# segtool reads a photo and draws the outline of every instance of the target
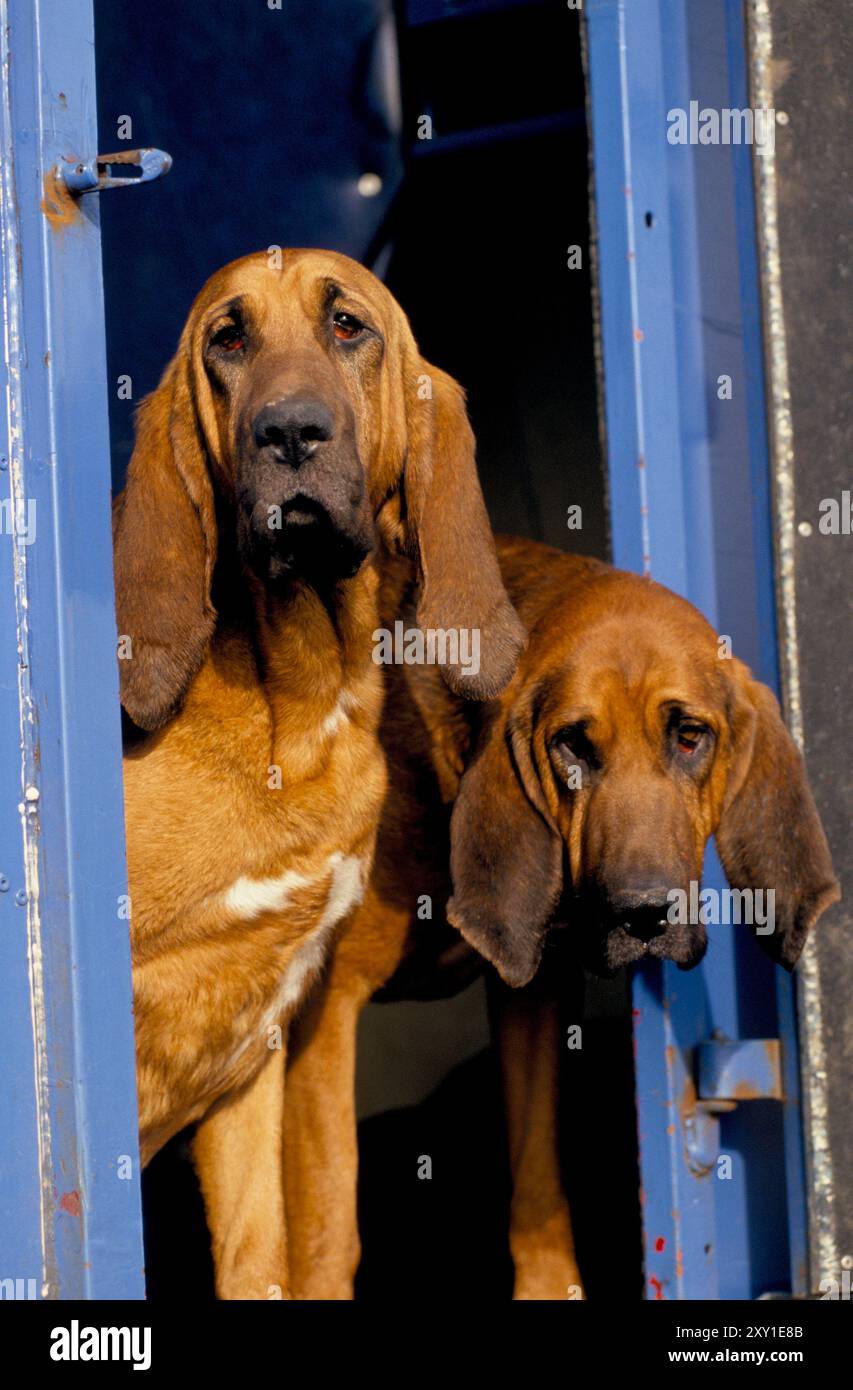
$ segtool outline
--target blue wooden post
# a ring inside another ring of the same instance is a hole
[[[771,523],[750,147],[730,145],[675,145],[667,142],[668,114],[672,109],[748,107],[742,7],[734,0],[586,0],[605,400],[614,562],[646,573],[691,599],[764,681],[778,686]],[[761,1292],[805,1289],[804,1201],[796,1071],[796,1039],[789,981],[762,959],[747,932],[711,926],[709,952],[700,969],[685,975],[669,964],[645,966],[635,972],[633,988],[647,1298],[757,1297]],[[733,1105],[697,1102],[697,1046],[714,1035],[732,1039],[781,1039],[786,1098]],[[726,882],[713,851],[706,865],[705,883],[719,888]],[[731,1177],[717,1177],[717,1154],[728,1157]],[[719,388],[722,377],[731,378],[730,398]]]
[[[0,415],[2,531],[0,539],[0,1023],[0,1285],[4,1297],[137,1299],[144,1296],[131,991],[112,573],[105,352],[97,194],[73,203],[50,185],[50,171],[60,162],[97,153],[92,0],[1,0],[0,15],[3,330],[5,346]]]

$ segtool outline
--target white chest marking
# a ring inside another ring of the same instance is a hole
[[[308,987],[323,965],[334,928],[362,899],[364,890],[361,858],[335,853],[327,861],[326,869],[331,869],[332,878],[327,902],[317,927],[300,945],[284,972],[275,998],[266,1014],[264,1026],[298,1005]]]
[[[342,689],[337,702],[333,710],[323,721],[320,727],[321,736],[331,736],[343,725],[349,722],[350,712],[356,709],[358,703],[346,689]]]
[[[335,927],[361,900],[364,892],[363,865],[361,858],[336,852],[329,856],[322,872],[331,876],[328,898],[317,926],[302,941],[288,963],[273,997],[263,1014],[256,1032],[244,1036],[230,1060],[232,1066],[245,1052],[253,1036],[263,1033],[297,1007],[311,983],[322,968]],[[254,917],[262,911],[284,906],[293,889],[315,882],[291,870],[278,878],[263,880],[240,879],[229,890],[225,900],[234,911],[235,899],[250,909],[244,915]]]
[[[303,941],[284,973],[274,999],[264,1018],[264,1027],[277,1018],[281,1013],[295,1009],[308,986],[320,972],[333,931],[340,921],[364,896],[364,884],[361,878],[361,860],[355,855],[341,855],[329,855],[326,865],[332,869],[332,880],[328,898],[320,920],[312,933]]]
[[[320,727],[320,732],[323,737],[330,737],[344,724],[348,722],[348,712],[340,699],[333,710],[323,721]]]
[[[267,911],[276,911],[283,908],[296,890],[309,886],[313,880],[293,870],[287,870],[280,876],[261,879],[239,877],[225,893],[223,903],[227,911],[244,920],[250,920]],[[326,869],[331,868],[331,856]]]
[[[354,907],[361,902],[364,892],[363,871],[363,863],[360,857],[335,852],[327,862],[327,868],[332,868],[332,881],[329,894],[318,930],[322,930],[335,925]]]

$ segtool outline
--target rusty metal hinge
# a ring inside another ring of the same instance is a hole
[[[781,1059],[781,1045],[778,1039],[731,1040],[719,1035],[700,1043],[697,1050],[697,1095],[684,1117],[688,1168],[697,1176],[705,1176],[711,1171],[719,1154],[719,1115],[733,1111],[740,1102],[761,1099],[784,1100]]]
[[[149,182],[167,174],[172,164],[171,156],[164,151],[154,148],[140,148],[112,154],[98,155],[88,160],[70,160],[59,165],[56,170],[57,176],[73,196],[79,196],[85,193]],[[137,169],[137,173],[123,177],[114,176],[110,171],[112,166],[131,167]]]

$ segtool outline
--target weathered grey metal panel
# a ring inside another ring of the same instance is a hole
[[[782,662],[789,722],[801,738],[812,782],[845,896],[823,919],[802,966],[800,998],[801,1049],[810,1191],[811,1283],[816,1291],[824,1278],[840,1279],[842,1264],[853,1258],[853,1018],[849,1003],[853,969],[853,788],[850,754],[853,653],[850,640],[853,581],[851,430],[851,261],[850,150],[853,137],[849,76],[853,62],[853,11],[833,0],[748,0],[754,104],[776,107],[774,155],[756,158],[771,421],[775,477]]]

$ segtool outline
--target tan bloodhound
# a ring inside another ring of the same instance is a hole
[[[294,1298],[349,1299],[360,1252],[356,1212],[355,1035],[359,1011],[390,976],[421,981],[431,968],[460,973],[465,942],[494,967],[504,983],[499,1033],[513,1190],[509,1224],[517,1299],[567,1299],[582,1290],[557,1152],[558,1060],[561,1048],[556,1002],[537,996],[534,979],[549,926],[565,925],[585,966],[603,974],[647,956],[693,967],[707,949],[703,922],[679,920],[713,834],[732,889],[773,890],[776,902],[771,932],[764,921],[758,939],[778,963],[793,969],[811,925],[839,895],[825,838],[799,754],[782,721],[776,699],[737,659],[721,659],[717,634],[689,603],[650,580],[523,540],[498,539],[498,554],[507,590],[530,635],[515,676],[500,696],[479,706],[466,706],[426,666],[401,666],[390,671],[382,738],[388,754],[389,780],[372,879],[363,905],[339,941],[326,977],[295,1026],[289,1070],[285,1130],[287,1206]],[[392,611],[405,610],[404,575],[384,595]],[[418,920],[425,894],[433,901],[433,920]]]
[[[475,699],[495,695],[512,673],[524,633],[504,591],[475,469],[473,441],[460,388],[420,357],[404,314],[382,284],[352,260],[326,252],[295,250],[240,259],[215,274],[198,295],[162,384],[142,405],[126,487],[115,503],[114,528],[121,694],[128,725],[124,768],[142,1162],[179,1130],[198,1121],[194,1148],[212,1239],[220,1298],[288,1296],[281,1155],[286,1024],[326,960],[335,932],[364,895],[386,781],[378,737],[383,675],[373,656],[381,572],[389,554],[406,552],[418,586],[417,620],[422,629],[476,628],[480,643],[478,669],[444,665],[448,685]]]

